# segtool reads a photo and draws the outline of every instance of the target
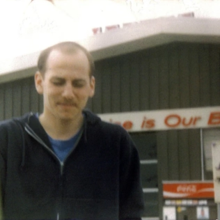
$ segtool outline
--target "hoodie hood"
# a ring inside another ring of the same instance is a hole
[[[51,151],[52,151],[51,145],[47,134],[39,121],[37,114],[38,113],[32,113],[32,112],[26,114],[19,118],[14,118],[13,120],[17,125],[21,134],[22,140],[22,155],[21,168],[24,168],[25,164],[25,156],[26,158],[25,149],[25,132],[32,136],[40,143],[46,147]],[[86,144],[87,140],[87,135],[88,130],[87,127],[89,124],[93,124],[97,123],[101,121],[101,119],[90,111],[88,110],[84,110],[83,113],[85,120],[84,118],[83,131],[83,137],[85,141]]]

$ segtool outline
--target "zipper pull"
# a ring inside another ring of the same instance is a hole
[[[60,161],[60,171],[62,177],[64,165],[64,162]]]

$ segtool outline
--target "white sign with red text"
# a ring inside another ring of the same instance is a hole
[[[171,182],[163,182],[163,197],[166,198],[188,198],[186,199],[193,198],[213,198],[214,196],[214,189],[213,182],[211,181],[202,181],[180,182],[182,181],[175,182],[169,181]]]
[[[141,131],[165,130],[172,129],[190,129],[201,128],[216,127],[220,126],[220,105],[215,107],[194,108],[178,109],[161,110],[149,111],[129,112],[106,114],[101,114],[99,115],[102,120],[112,123],[118,124],[122,126],[130,132]]]

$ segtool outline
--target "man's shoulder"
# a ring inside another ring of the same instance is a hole
[[[113,123],[101,120],[101,124],[103,128],[109,131],[122,133],[123,134],[128,132],[120,125],[116,123]]]
[[[28,113],[22,116],[16,117],[15,117],[8,119],[7,119],[0,121],[0,130],[5,129],[9,129],[13,128],[13,129],[15,128],[17,123],[20,123],[21,124],[26,122],[31,113]]]
[[[127,132],[121,125],[112,123],[111,122],[103,121],[98,115],[93,113],[90,111],[85,111],[84,114],[85,112],[87,122],[91,124],[92,125],[97,126],[97,129],[100,130],[101,128],[102,132],[106,132],[110,134],[112,133],[115,134],[127,134]]]
[[[1,121],[0,122],[0,129],[5,129],[10,127],[13,123],[13,119],[6,119]]]

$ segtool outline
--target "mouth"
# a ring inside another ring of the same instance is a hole
[[[76,107],[76,104],[74,103],[58,103],[58,106],[69,108],[68,107],[70,108],[73,107]]]

